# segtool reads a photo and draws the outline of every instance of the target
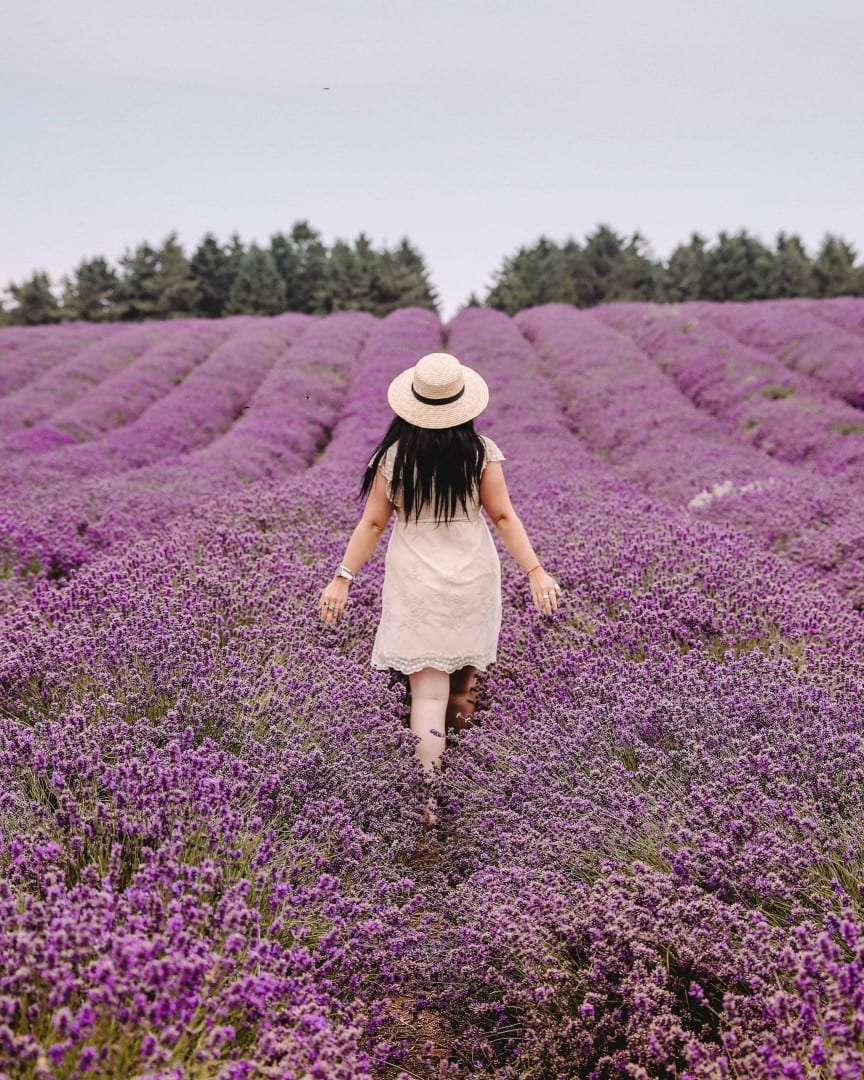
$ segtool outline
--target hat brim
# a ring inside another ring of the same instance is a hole
[[[393,379],[388,388],[387,399],[392,410],[402,418],[418,427],[438,429],[455,426],[473,419],[485,409],[489,400],[488,383],[473,369],[461,363],[461,368],[464,378],[464,393],[455,401],[445,405],[429,405],[417,400],[412,391],[412,386],[414,371],[413,367],[402,372]]]

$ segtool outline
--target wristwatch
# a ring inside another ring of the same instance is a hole
[[[351,582],[355,581],[355,575],[350,572],[343,564],[340,564],[337,569],[334,576],[345,578]]]

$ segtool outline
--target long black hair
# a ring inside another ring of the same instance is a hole
[[[468,514],[468,501],[479,488],[485,450],[484,445],[471,420],[455,426],[438,429],[421,428],[396,415],[378,446],[361,480],[360,497],[368,496],[380,461],[391,445],[398,443],[394,461],[391,491],[402,489],[402,509],[407,523],[413,515],[417,521],[424,506],[432,504],[435,519],[438,523],[454,520],[459,505]]]

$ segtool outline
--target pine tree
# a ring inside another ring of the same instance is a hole
[[[812,265],[800,238],[796,235],[787,236],[783,231],[777,235],[772,271],[770,296],[778,298],[814,296],[815,292],[815,282]]]
[[[198,314],[212,318],[221,317],[225,312],[231,288],[236,277],[237,266],[230,254],[212,233],[208,232],[202,239],[190,260],[190,273],[197,288],[198,298],[196,309]]]
[[[428,276],[422,258],[405,237],[395,250],[384,250],[377,254],[370,289],[370,312],[380,318],[398,308],[412,306],[437,311],[436,296],[428,280]]]
[[[138,245],[134,251],[125,251],[120,260],[122,274],[115,290],[111,317],[121,321],[135,321],[176,316],[189,316],[195,314],[199,300],[198,290],[183,248],[177,241],[177,232],[170,232],[158,248],[154,248],[147,242]]]
[[[157,254],[157,266],[158,312],[160,317],[190,317],[196,314],[200,301],[200,295],[197,283],[192,273],[189,260],[178,241],[176,232],[171,232],[165,239]]]
[[[824,237],[818,254],[812,266],[816,289],[816,296],[827,297],[845,295],[856,295],[855,251],[853,247],[838,236],[828,233]]]
[[[562,293],[559,299],[565,302],[570,302],[579,307],[588,307],[595,303],[598,290],[597,276],[583,248],[574,238],[570,237],[561,248],[564,270],[568,279],[566,295]]]
[[[11,325],[36,325],[59,322],[61,315],[60,306],[51,289],[50,279],[45,271],[36,271],[30,278],[19,285],[10,282],[7,290],[16,304],[5,315],[6,322]]]
[[[745,229],[732,236],[722,230],[718,235],[717,245],[706,253],[702,282],[702,299],[717,301],[733,300],[742,301],[768,298],[771,294],[774,256],[758,239],[749,235]]]
[[[585,258],[596,285],[589,297],[589,306],[620,298],[617,294],[616,283],[616,275],[624,258],[624,238],[607,225],[601,223],[593,233],[587,235],[584,246]]]
[[[110,318],[115,292],[118,282],[118,274],[102,256],[81,260],[71,276],[64,276],[62,306],[64,319],[100,322]]]
[[[114,293],[114,300],[109,313],[113,321],[138,321],[155,318],[159,313],[159,299],[160,289],[158,252],[146,242],[142,242],[132,251],[126,249],[119,259],[121,274]]]
[[[662,292],[662,269],[651,256],[649,244],[637,230],[630,238],[613,261],[606,285],[606,294],[609,299],[640,301],[656,301]]]
[[[286,304],[288,310],[312,313],[315,303],[315,298],[324,278],[327,250],[319,235],[305,219],[293,224],[290,234],[276,233],[271,237],[270,250],[278,270],[286,285]]]
[[[336,241],[330,250],[325,264],[323,276],[316,293],[313,306],[316,314],[326,314],[341,310],[367,310],[372,300],[372,282],[375,271],[375,256],[368,237],[361,232],[353,246],[343,241]]]
[[[694,232],[687,244],[678,245],[672,252],[662,273],[662,294],[665,299],[672,302],[679,302],[702,298],[703,290],[703,280],[706,258],[706,239]]]
[[[253,243],[241,261],[238,272],[230,293],[226,310],[231,314],[238,313],[262,315],[274,315],[286,310],[285,284],[270,252]]]
[[[570,267],[563,251],[555,242],[542,235],[533,248],[522,247],[513,255],[506,258],[500,270],[493,274],[493,285],[486,297],[486,305],[512,314],[529,307],[551,302],[575,303],[575,290]]]

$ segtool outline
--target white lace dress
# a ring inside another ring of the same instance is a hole
[[[499,556],[476,497],[468,502],[469,514],[464,517],[459,506],[456,520],[436,525],[431,509],[416,522],[406,523],[400,512],[399,492],[390,494],[398,511],[386,552],[381,617],[374,641],[371,662],[376,669],[394,668],[408,675],[428,666],[449,673],[470,664],[482,671],[496,659],[501,620],[501,572]],[[494,441],[483,435],[485,462],[506,460]],[[393,444],[378,466],[390,484],[396,448]]]

